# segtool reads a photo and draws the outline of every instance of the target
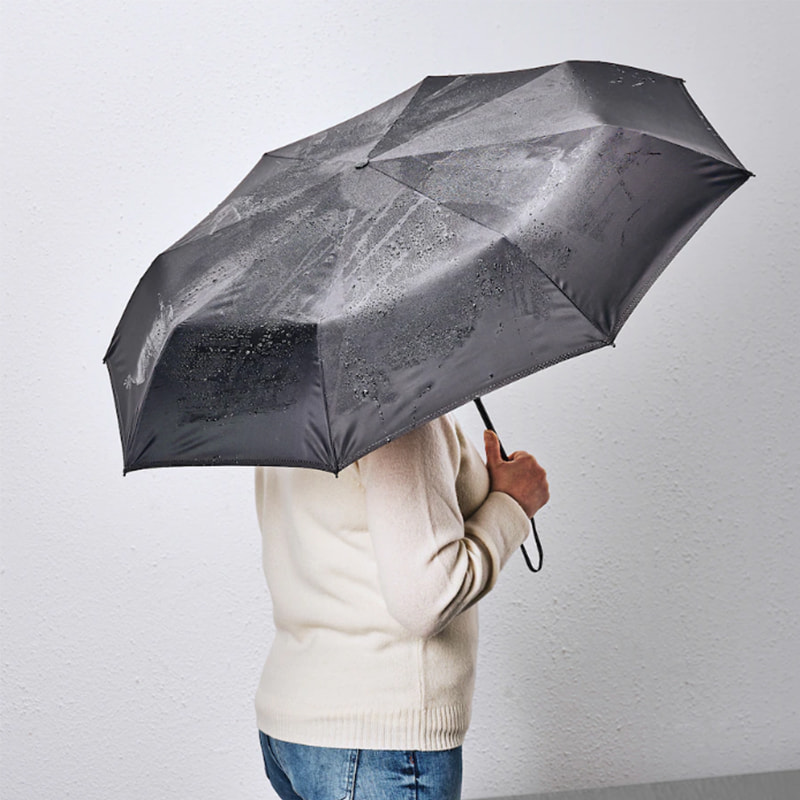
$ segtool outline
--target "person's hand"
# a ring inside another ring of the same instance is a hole
[[[545,472],[532,455],[524,451],[517,451],[509,455],[507,462],[502,457],[499,439],[492,431],[486,430],[484,436],[487,464],[490,476],[491,490],[503,492],[509,495],[517,501],[529,517],[533,517],[538,510],[549,501],[549,489]]]

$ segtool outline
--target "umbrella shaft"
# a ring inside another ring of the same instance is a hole
[[[474,402],[480,414],[484,424],[487,429],[497,434],[497,432],[484,406],[481,397],[476,397]],[[502,458],[507,461],[508,457],[503,445],[498,436],[498,441],[500,444],[500,450]]]

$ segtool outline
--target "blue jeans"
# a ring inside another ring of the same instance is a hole
[[[281,800],[459,800],[461,794],[462,756],[461,747],[445,751],[413,751],[345,749],[316,747],[284,742],[259,732],[267,776]]]

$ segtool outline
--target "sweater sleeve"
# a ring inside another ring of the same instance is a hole
[[[507,494],[492,491],[466,520],[460,510],[456,486],[461,459],[458,437],[450,422],[440,418],[372,452],[358,462],[361,481],[366,491],[367,519],[376,557],[381,588],[389,611],[396,620],[415,635],[428,638],[443,629],[451,619],[481,598],[493,587],[504,564],[529,533],[530,523],[520,505]]]

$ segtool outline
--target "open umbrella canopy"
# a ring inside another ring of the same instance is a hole
[[[337,471],[383,443],[463,403],[546,366],[613,342],[628,316],[661,271],[718,205],[750,175],[718,136],[687,93],[681,80],[634,68],[598,62],[570,62],[536,69],[494,74],[432,77],[360,116],[266,155],[214,212],[154,261],[130,299],[106,356],[117,407],[126,470],[169,465],[246,464],[303,466]]]

